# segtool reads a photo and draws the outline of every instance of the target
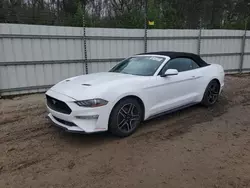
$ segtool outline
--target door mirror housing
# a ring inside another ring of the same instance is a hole
[[[167,69],[165,73],[161,75],[161,77],[165,77],[169,76],[178,75],[178,70],[174,69],[168,69],[168,71]]]

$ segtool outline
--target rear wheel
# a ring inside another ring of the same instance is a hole
[[[121,137],[125,137],[130,135],[136,131],[142,120],[142,108],[140,104],[136,99],[132,98],[127,98],[125,99],[120,101],[114,108],[111,113],[109,124],[109,130],[115,135]]]
[[[210,106],[216,103],[219,97],[220,85],[217,80],[212,80],[208,85],[206,89],[201,103],[205,106]]]

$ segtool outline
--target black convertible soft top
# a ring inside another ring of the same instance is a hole
[[[158,55],[167,56],[171,58],[169,59],[180,58],[185,58],[183,57],[189,58],[195,61],[200,67],[204,67],[210,65],[204,61],[200,56],[192,53],[181,52],[167,51],[160,51],[158,52],[151,52],[139,54],[137,55]]]

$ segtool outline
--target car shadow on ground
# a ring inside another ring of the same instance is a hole
[[[54,130],[59,132],[59,137],[65,141],[65,142],[70,143],[73,145],[87,145],[91,143],[92,146],[98,145],[114,141],[117,139],[119,139],[108,132],[104,132],[88,134],[74,133],[67,132],[57,127],[53,127]]]
[[[139,128],[134,134],[129,137],[125,139],[128,140],[140,138],[148,138],[150,134],[154,134],[155,138],[158,135],[169,139],[180,135],[188,132],[193,125],[213,120],[213,118],[217,117],[225,113],[227,110],[228,103],[226,99],[222,97],[218,103],[211,107],[205,107],[199,104],[180,110],[163,115],[143,122]],[[49,127],[53,127],[54,132],[58,132],[60,139],[64,139],[65,143],[69,143],[72,145],[85,146],[95,146],[118,141],[123,140],[123,138],[116,137],[109,132],[108,131],[104,132],[89,134],[82,134],[65,132],[65,131],[52,125]]]

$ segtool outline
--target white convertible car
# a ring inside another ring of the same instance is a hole
[[[49,118],[58,126],[70,132],[94,133],[108,130],[118,136],[123,137],[131,135],[138,127],[142,121],[199,103],[208,106],[213,105],[217,100],[224,86],[224,71],[221,65],[215,64],[208,64],[197,55],[188,53],[176,52],[155,52],[136,55],[128,58],[118,64],[108,72],[96,73],[69,78],[58,83],[46,92],[47,106],[49,113]]]

